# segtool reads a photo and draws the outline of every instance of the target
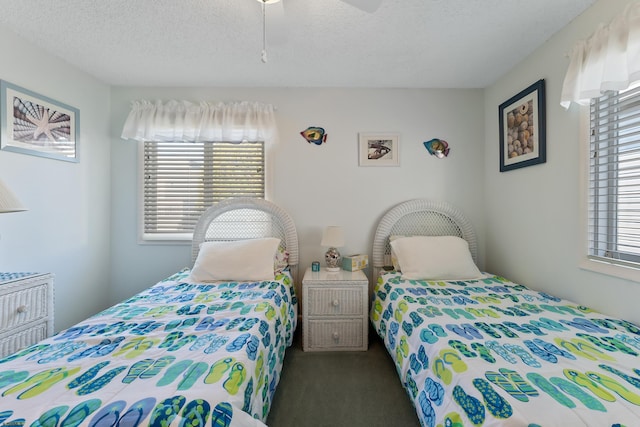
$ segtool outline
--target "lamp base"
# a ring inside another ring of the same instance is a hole
[[[334,247],[330,247],[325,254],[325,258],[327,271],[334,272],[341,270],[340,265],[341,256],[338,250]]]

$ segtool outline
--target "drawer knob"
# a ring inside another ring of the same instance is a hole
[[[339,301],[338,299],[334,299],[332,302],[332,306],[334,307],[338,307],[339,305]]]
[[[27,307],[28,306],[22,305],[18,307],[17,310],[18,313],[23,313],[27,312]]]
[[[332,336],[335,341],[338,341],[340,336],[338,332],[333,332]]]

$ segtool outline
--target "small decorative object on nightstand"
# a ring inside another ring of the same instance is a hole
[[[53,275],[40,273],[6,273],[0,272],[0,318],[0,357],[4,357],[21,349],[53,335],[54,329],[54,317],[53,304],[54,300]]]
[[[327,266],[327,270],[335,272],[339,271],[340,269],[341,256],[337,248],[344,246],[344,235],[342,227],[338,226],[328,226],[324,231],[321,243],[321,246],[329,248],[325,254],[325,259]]]
[[[305,273],[302,283],[303,289],[303,351],[366,351],[368,347],[368,294],[369,282],[367,276],[360,270],[351,272],[343,270],[336,272],[330,272],[324,267],[318,272],[314,272],[309,267]]]

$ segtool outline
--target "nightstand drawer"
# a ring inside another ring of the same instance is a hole
[[[351,315],[356,316],[360,315],[363,311],[363,292],[365,291],[363,287],[357,287],[351,286],[347,288],[312,287],[308,289],[308,296],[309,300],[307,304],[309,311],[306,315],[311,316],[337,316],[335,315],[347,316]]]
[[[48,332],[49,326],[46,320],[14,333],[4,338],[0,339],[0,355],[7,355],[18,351],[42,340],[48,337]]]
[[[308,320],[309,343],[309,349],[316,350],[330,350],[347,348],[360,349],[365,345],[363,330],[363,319],[342,319],[340,320]]]
[[[15,290],[0,297],[0,334],[11,329],[15,329],[30,322],[49,316],[48,309],[48,283],[43,284],[29,288]]]

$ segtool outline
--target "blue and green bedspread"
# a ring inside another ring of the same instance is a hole
[[[416,409],[421,424],[428,427],[497,426],[503,427],[594,426],[640,427],[640,329],[630,322],[608,316],[542,292],[537,292],[498,276],[488,275],[482,280],[437,282],[402,279],[401,274],[393,272],[383,274],[376,285],[371,313],[372,323],[395,362],[399,376]]]
[[[39,343],[0,360],[0,425],[43,427],[66,426],[205,426],[263,426],[279,379],[286,347],[292,343],[297,317],[297,302],[289,273],[278,275],[274,281],[247,283],[188,283],[189,270],[184,270],[158,283],[145,291]]]

